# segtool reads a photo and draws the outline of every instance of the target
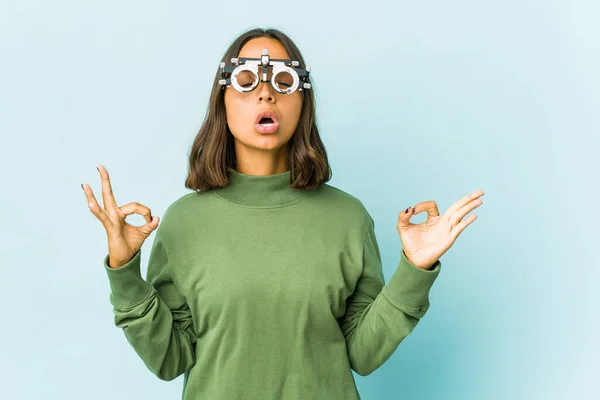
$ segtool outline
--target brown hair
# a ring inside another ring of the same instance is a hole
[[[189,158],[189,170],[184,187],[198,191],[205,191],[218,187],[226,186],[229,182],[229,167],[236,169],[236,159],[234,138],[227,125],[224,92],[218,82],[221,78],[219,69],[217,69],[205,117],[201,127],[193,142]],[[325,147],[320,137],[315,119],[315,99],[313,86],[302,91],[303,95],[301,115],[296,130],[288,143],[290,147],[289,167],[291,174],[291,187],[311,190],[331,179],[331,171]],[[244,32],[234,40],[220,60],[229,64],[232,57],[237,57],[243,46],[251,39],[266,37],[278,40],[286,50],[292,60],[299,60],[299,68],[306,68],[302,54],[292,40],[284,33],[276,29],[266,29],[256,28]]]

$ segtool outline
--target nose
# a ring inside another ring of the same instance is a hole
[[[258,100],[260,103],[261,101],[274,102],[275,100],[274,89],[271,84],[272,83],[268,82],[259,81],[258,87],[256,88]]]

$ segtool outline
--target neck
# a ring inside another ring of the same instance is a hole
[[[243,143],[234,137],[236,157],[236,171],[242,173],[253,175],[272,175],[284,172],[289,168],[288,164],[290,149],[290,141],[276,149],[270,150],[259,149],[251,147]]]

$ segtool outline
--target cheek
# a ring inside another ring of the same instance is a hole
[[[302,104],[303,100],[301,96],[298,96],[294,101],[292,109],[294,110],[294,118],[296,121],[299,120],[301,114],[302,108]]]
[[[248,120],[252,118],[250,114],[251,110],[244,102],[237,98],[233,96],[225,98],[225,104],[227,120],[230,126],[241,126],[245,124]]]
[[[294,93],[292,96],[280,98],[280,103],[281,109],[285,110],[286,114],[290,117],[294,116],[295,117],[299,116],[301,112],[303,99],[298,93]]]
[[[283,128],[286,133],[293,134],[297,128],[300,119],[302,108],[302,97],[292,99],[290,98],[288,103],[283,108],[285,108],[285,118]]]

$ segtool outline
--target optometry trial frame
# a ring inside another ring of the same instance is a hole
[[[310,89],[311,85],[309,78],[311,68],[307,65],[305,69],[299,68],[299,61],[287,59],[271,59],[266,49],[264,49],[261,58],[231,58],[232,65],[226,65],[224,61],[219,64],[221,78],[218,83],[221,85],[223,90],[227,87],[233,86],[239,92],[249,92],[254,90],[258,86],[259,81],[266,82],[270,82],[272,86],[277,92],[290,95],[297,90]],[[243,73],[253,73],[254,79],[252,83],[240,85],[238,82],[238,76]],[[278,82],[277,77],[280,74],[286,72],[289,74],[292,80],[291,86],[289,83]],[[273,67],[271,79],[267,79],[267,73],[269,65]],[[259,79],[259,66],[262,70],[262,78]],[[289,86],[281,89],[280,85]]]

